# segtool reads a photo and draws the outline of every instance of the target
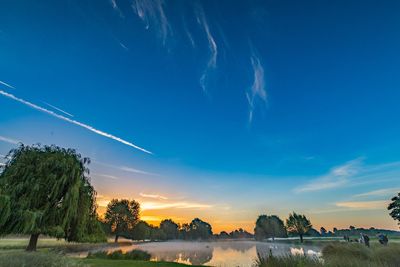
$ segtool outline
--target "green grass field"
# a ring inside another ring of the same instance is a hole
[[[93,267],[171,267],[188,266],[186,265],[177,263],[169,262],[162,262],[146,261],[142,261],[120,260],[115,260],[93,259],[86,259],[81,261],[83,262],[83,263]]]
[[[28,267],[28,266],[47,267],[171,267],[188,266],[183,264],[168,262],[140,261],[132,260],[122,260],[100,259],[80,259],[67,257],[56,253],[47,251],[27,252],[20,250],[5,250],[0,255],[0,267],[19,267],[23,266]]]

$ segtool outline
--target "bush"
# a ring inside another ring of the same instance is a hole
[[[107,259],[108,257],[108,252],[106,251],[98,251],[96,252],[89,252],[87,256],[87,258],[92,259]]]
[[[37,252],[12,252],[8,253],[0,254],[0,267],[28,267],[32,266],[49,267],[66,267],[83,266],[72,259],[68,258],[64,256],[53,253]]]
[[[102,259],[123,260],[136,260],[149,261],[152,255],[148,253],[148,252],[136,249],[131,251],[130,252],[124,253],[120,250],[116,250],[116,251],[109,253],[106,251],[100,251],[93,253],[89,252],[87,258],[94,259],[99,258],[97,259]]]
[[[309,257],[302,255],[290,255],[290,254],[283,256],[273,256],[271,253],[267,256],[262,256],[258,253],[258,258],[255,265],[259,267],[322,267],[323,265],[321,260],[315,257]]]
[[[136,249],[125,254],[126,259],[134,260],[138,260],[149,261],[151,257],[151,253],[150,255],[148,252]]]

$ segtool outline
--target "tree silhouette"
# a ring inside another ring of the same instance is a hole
[[[160,229],[165,233],[166,237],[166,239],[177,239],[179,234],[179,226],[175,222],[170,219],[166,219],[166,220],[161,221],[160,225]]]
[[[274,215],[270,216],[266,215],[260,215],[257,220],[255,230],[254,228],[255,236],[256,240],[262,240],[266,238],[270,238],[274,239],[276,237],[286,237],[287,235],[284,223],[278,216]]]
[[[134,227],[131,232],[131,238],[135,240],[143,240],[150,239],[151,227],[147,222],[143,221],[139,221]]]
[[[198,218],[196,218],[192,220],[189,226],[189,237],[192,239],[201,239],[205,240],[210,238],[213,234],[211,225],[209,223],[205,222]]]
[[[105,216],[105,222],[111,226],[111,230],[114,235],[115,233],[115,242],[119,242],[118,241],[119,236],[129,236],[130,232],[139,221],[139,215],[140,207],[139,203],[133,200],[131,201],[124,199],[120,200],[116,199],[112,199],[110,203],[107,206],[107,210]]]
[[[104,241],[105,236],[97,220],[95,201],[96,192],[91,185],[87,176],[89,171],[85,166],[91,162],[88,158],[83,158],[72,149],[65,149],[54,146],[26,146],[22,145],[18,148],[11,150],[8,156],[8,160],[0,176],[0,234],[30,234],[30,239],[27,251],[34,251],[40,234],[44,234],[52,237],[63,238],[69,241],[87,242]]]
[[[322,228],[321,226],[320,231],[321,236],[326,236],[327,232],[327,231],[323,226]]]
[[[312,227],[312,226],[311,222],[307,219],[305,215],[297,214],[294,212],[291,214],[289,214],[289,217],[286,222],[288,232],[299,235],[301,243],[303,243],[303,235],[309,231]]]
[[[399,225],[400,223],[400,193],[398,193],[396,197],[395,195],[391,200],[392,202],[389,204],[388,209],[390,212],[390,216],[395,220],[399,221]]]

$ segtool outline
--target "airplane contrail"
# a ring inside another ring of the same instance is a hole
[[[72,114],[65,111],[57,107],[46,102],[42,102],[52,108],[65,114],[71,117],[74,117],[74,115],[72,115]]]
[[[0,84],[4,85],[5,86],[12,89],[14,89],[16,88],[7,83],[0,80]]]
[[[11,99],[21,103],[30,107],[37,110],[50,115],[57,118],[76,125],[86,129],[100,135],[114,140],[121,143],[139,150],[149,154],[153,154],[153,153],[130,142],[110,134],[97,129],[91,126],[72,119],[65,117],[45,108],[39,106],[23,99],[17,97],[12,94],[6,92],[2,90],[0,90],[0,94]]]

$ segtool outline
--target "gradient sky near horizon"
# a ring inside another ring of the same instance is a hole
[[[215,231],[230,230],[242,227],[251,232],[258,214],[276,214],[285,219],[290,211],[305,213],[317,229],[322,226],[344,228],[350,226],[398,229],[396,222],[389,217],[386,207],[390,198],[400,190],[400,30],[400,1],[221,1],[104,0],[94,1],[4,1],[0,4],[0,155],[4,156],[21,141],[26,144],[43,143],[75,148],[83,155],[91,158],[91,180],[98,193],[100,212],[111,198],[128,198],[138,200],[142,207],[142,218],[156,225],[161,219],[171,218],[179,222],[188,222],[196,216],[211,223]]]

